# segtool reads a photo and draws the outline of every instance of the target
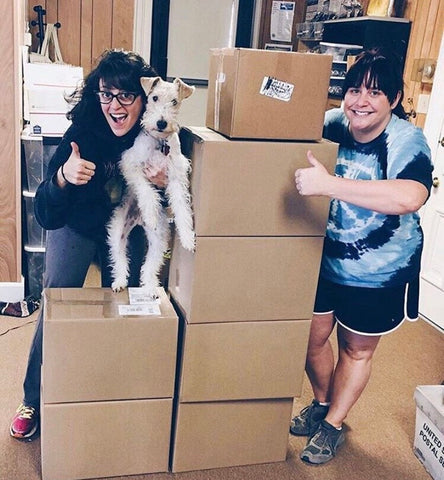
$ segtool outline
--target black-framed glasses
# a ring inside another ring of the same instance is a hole
[[[100,90],[95,92],[98,99],[101,104],[110,104],[115,97],[119,103],[123,106],[128,106],[133,104],[136,99],[141,93],[133,92],[122,91],[116,94],[114,94],[109,91]]]

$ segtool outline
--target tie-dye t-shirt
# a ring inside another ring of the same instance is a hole
[[[333,199],[331,203],[321,269],[321,275],[328,280],[343,285],[375,288],[401,285],[414,279],[419,274],[423,239],[418,212],[402,215],[387,215],[356,206],[346,202]],[[432,168],[429,148],[421,130],[408,122],[393,115],[384,132],[374,140],[365,144],[357,143],[348,131],[348,121],[341,109],[334,109],[326,112],[323,137],[339,144],[338,159],[335,174],[344,178],[368,180],[387,179],[407,179],[419,181],[430,191],[432,180]]]

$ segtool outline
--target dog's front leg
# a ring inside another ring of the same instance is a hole
[[[185,157],[181,156],[180,158],[176,158],[169,168],[169,182],[166,189],[166,193],[174,216],[174,221],[182,246],[189,251],[194,251],[195,247],[195,233],[193,229],[193,217],[191,203],[191,197],[189,191],[188,168],[189,170],[188,161]]]
[[[156,297],[156,289],[159,285],[158,277],[162,266],[164,262],[164,252],[168,249],[170,233],[167,217],[163,211],[159,217],[157,229],[153,230],[148,227],[144,226],[145,231],[148,241],[148,250],[141,271],[141,285],[149,296]]]

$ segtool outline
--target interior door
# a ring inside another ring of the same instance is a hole
[[[432,158],[434,162],[434,184],[431,195],[422,212],[422,225],[424,230],[425,240],[421,274],[420,311],[421,316],[438,328],[444,333],[444,190],[444,97],[443,93],[444,87],[444,37],[443,37],[432,91],[424,131],[432,151]]]

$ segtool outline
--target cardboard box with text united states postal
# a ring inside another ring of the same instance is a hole
[[[311,318],[318,276],[324,237],[196,237],[196,252],[189,252],[182,248],[176,236],[173,247],[169,271],[169,292],[184,313],[189,323],[235,322],[271,320],[300,320]]]
[[[439,480],[444,478],[444,385],[424,385],[417,387],[414,394],[414,398],[416,403],[416,419],[414,445],[414,452],[434,480]]]
[[[286,399],[230,401],[217,402],[178,403],[172,452],[172,472],[178,472],[244,465],[285,461],[288,443],[288,431],[291,417],[293,398]]]
[[[242,236],[325,235],[330,200],[326,197],[305,197],[298,194],[295,187],[294,174],[297,168],[308,167],[307,151],[311,150],[317,159],[333,174],[336,165],[338,145],[325,140],[317,142],[257,141],[231,140],[205,127],[191,127],[181,131],[181,144],[185,155],[192,159],[193,168],[191,179],[191,186],[196,234],[200,236]]]
[[[206,120],[206,126],[232,138],[308,140],[317,140],[321,139],[333,56],[307,53],[289,52],[239,48],[210,49],[210,63]]]
[[[44,403],[77,402],[129,399],[162,398],[172,397],[174,391],[178,321],[176,313],[163,289],[159,289],[160,301],[160,314],[146,315],[123,315],[119,313],[119,306],[128,304],[128,290],[116,294],[109,288],[75,288],[69,289],[45,289],[44,294],[44,328],[42,377],[43,385],[42,399]]]

